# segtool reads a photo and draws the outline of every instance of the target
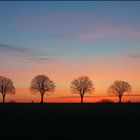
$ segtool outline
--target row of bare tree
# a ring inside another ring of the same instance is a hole
[[[32,93],[40,93],[41,97],[41,103],[43,103],[43,98],[45,93],[47,94],[52,93],[55,89],[55,83],[49,79],[46,75],[37,75],[36,78],[35,76],[31,82],[30,89]],[[86,76],[82,76],[78,78],[73,80],[71,83],[70,88],[72,92],[72,93],[79,94],[81,98],[81,103],[83,103],[83,98],[86,93],[93,93],[94,89],[93,82]],[[131,85],[127,82],[125,81],[121,81],[117,80],[108,88],[108,93],[114,95],[115,95],[119,98],[119,102],[121,102],[122,97],[124,94],[125,93],[130,93],[132,88],[131,89]],[[5,98],[6,94],[15,94],[15,88],[11,79],[8,78],[3,76],[0,76],[0,92],[2,95],[3,99],[3,103],[5,102]]]

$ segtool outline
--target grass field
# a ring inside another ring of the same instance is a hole
[[[140,134],[140,104],[135,103],[127,104],[86,104],[27,104],[10,104],[0,104],[0,133],[1,137],[20,138],[26,137],[44,139],[85,139],[112,139],[110,140],[117,139],[136,139]]]

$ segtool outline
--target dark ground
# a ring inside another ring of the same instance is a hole
[[[134,140],[136,139],[140,140],[140,104],[81,104],[24,104],[10,104],[0,104],[0,137],[11,138],[29,138],[34,139],[34,138],[51,140],[53,139],[57,140],[66,139],[94,139],[92,140],[99,139],[111,139],[109,140],[118,139],[116,140],[125,139],[130,139]]]

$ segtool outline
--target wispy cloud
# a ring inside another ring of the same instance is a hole
[[[29,51],[29,49],[25,48],[23,48],[11,45],[1,44],[0,45],[0,50],[3,51],[16,52],[21,53],[25,52],[24,53]]]
[[[94,31],[90,31],[79,35],[78,36],[79,39],[84,41],[85,40],[94,40],[100,38],[107,37],[119,34],[121,32],[119,30],[115,29],[107,28],[109,29],[100,29],[97,31],[98,30]]]
[[[59,32],[55,32],[50,34],[49,37],[62,38],[72,39],[76,39],[82,41],[86,41],[100,39],[107,37],[123,38],[134,39],[140,39],[140,31],[136,30],[132,28],[126,27],[125,28],[120,26],[119,28],[119,26],[111,25],[103,25],[97,24],[99,25],[92,24],[94,25],[88,24],[90,25],[86,24],[88,25],[86,26],[80,30],[64,31],[63,30]]]
[[[49,36],[49,37],[58,38],[72,39],[75,39],[73,38],[78,39],[77,36],[78,36],[77,33],[63,32],[59,33],[54,33],[50,35]]]
[[[133,54],[129,55],[129,57],[136,59],[140,59],[140,54]]]
[[[32,57],[27,59],[32,60],[36,61],[34,60],[39,61],[37,60],[42,61],[55,61],[57,59],[52,58],[40,57],[36,58],[38,57],[33,57],[35,58]]]
[[[53,53],[45,53],[44,51],[30,48],[25,47],[21,47],[12,45],[0,44],[0,53],[5,55],[7,56],[9,55],[13,57],[23,58],[25,59],[32,60],[37,61],[35,60],[44,61],[56,60],[55,59],[51,57],[54,57]]]
[[[127,37],[135,39],[140,39],[140,31],[134,31],[136,32],[132,31],[130,32],[125,36],[129,36]]]
[[[107,19],[103,15],[98,13],[98,14],[90,12],[81,12],[75,11],[71,12],[65,11],[67,12],[57,11],[52,11],[47,14],[45,13],[40,14],[38,13],[37,12],[35,16],[21,16],[15,21],[5,22],[4,26],[7,28],[14,28],[19,29],[23,31],[37,31],[37,29],[41,30],[46,31],[48,37],[53,37],[73,39],[77,39],[83,41],[85,41],[99,39],[106,37],[111,37],[113,36],[130,38],[135,39],[140,39],[140,35],[139,24],[135,23],[137,25],[131,24],[131,25],[127,23],[118,24],[118,22],[114,22],[111,18]]]
[[[140,32],[135,30],[136,29],[125,27],[127,28],[121,27],[119,27],[111,25],[109,26],[105,27],[107,26],[102,27],[98,26],[95,28],[91,26],[86,32],[83,32],[79,34],[77,34],[77,38],[83,41],[93,40],[97,39],[101,39],[105,37],[122,37],[132,39],[140,39]]]

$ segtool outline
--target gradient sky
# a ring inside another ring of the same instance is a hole
[[[105,1],[95,2],[94,1],[88,2],[84,1],[58,2],[53,1],[53,2],[48,1],[40,2],[29,1],[15,2],[0,2],[0,75],[6,76],[12,79],[17,89],[16,95],[11,97],[7,96],[10,100],[22,101],[21,100],[27,101],[36,100],[40,95],[32,95],[29,90],[30,83],[34,76],[41,74],[45,74],[56,83],[56,92],[47,98],[64,98],[69,97],[69,101],[73,101],[71,96],[75,96],[70,93],[69,87],[70,83],[73,79],[83,75],[87,75],[93,81],[95,89],[95,93],[89,96],[107,96],[107,87],[116,80],[123,80],[127,81],[132,85],[133,89],[132,95],[140,95],[140,24],[140,2],[127,1],[123,2],[119,1],[109,2]]]

